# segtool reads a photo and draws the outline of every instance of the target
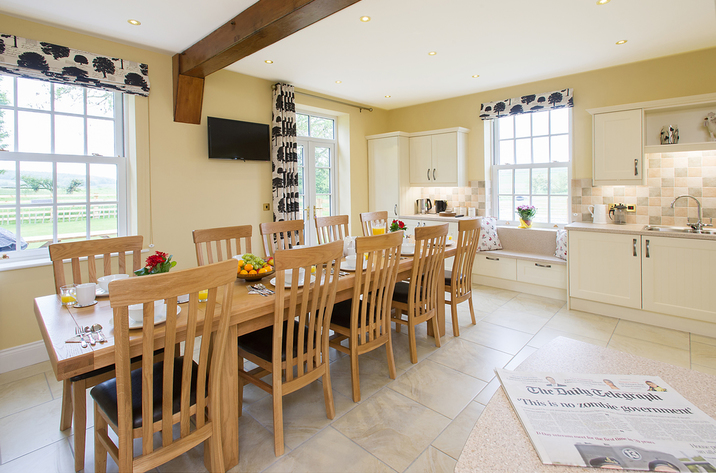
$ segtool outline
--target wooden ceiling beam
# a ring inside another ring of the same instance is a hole
[[[200,124],[201,114],[201,97],[203,93],[203,78],[232,64],[262,49],[361,0],[260,0],[183,52],[174,56],[173,60],[175,121]],[[181,96],[188,91],[192,97]],[[198,82],[189,78],[201,79]]]

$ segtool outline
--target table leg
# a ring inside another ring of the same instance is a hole
[[[445,266],[444,262],[440,267],[438,275],[438,299],[439,301],[437,309],[437,316],[439,329],[441,338],[445,335]],[[427,323],[427,334],[430,336],[434,336],[434,334],[431,323]]]

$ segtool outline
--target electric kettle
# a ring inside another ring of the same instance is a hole
[[[417,212],[421,214],[425,214],[429,212],[432,208],[432,203],[430,199],[418,199],[416,200],[417,208]]]
[[[435,200],[434,205],[435,203],[436,213],[446,212],[447,208],[447,200]]]
[[[627,206],[622,203],[616,203],[609,211],[609,217],[613,220],[615,224],[626,224]],[[614,216],[612,219],[612,215]]]

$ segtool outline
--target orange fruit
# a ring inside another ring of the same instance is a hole
[[[246,264],[244,267],[245,270],[250,271],[254,269],[253,265],[249,263],[250,264]]]
[[[267,266],[266,268],[265,266],[261,268],[258,272],[260,274],[262,274],[268,272]]]
[[[257,274],[257,271],[252,269],[253,270],[250,270],[248,274],[250,275],[254,275]]]
[[[249,272],[244,269],[243,269],[238,273],[243,275],[245,274],[249,274],[247,273]]]
[[[239,260],[238,262],[238,266],[239,268],[243,267],[245,263],[244,262],[243,260]]]

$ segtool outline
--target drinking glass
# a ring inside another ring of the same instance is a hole
[[[204,290],[200,290],[198,294],[199,302],[206,302],[208,298],[208,289]]]
[[[60,288],[60,293],[61,301],[62,305],[70,307],[76,303],[76,287],[73,283],[69,285],[65,285]]]
[[[385,228],[383,227],[373,227],[372,230],[373,235],[380,235],[385,234]]]

